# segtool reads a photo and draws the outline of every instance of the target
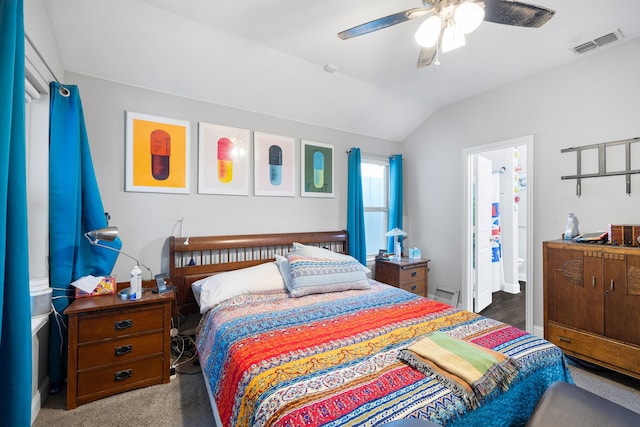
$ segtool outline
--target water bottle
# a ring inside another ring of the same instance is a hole
[[[564,234],[564,239],[567,240],[571,240],[578,236],[579,234],[575,216],[574,217],[574,213],[568,213],[568,220],[566,228]]]
[[[130,300],[138,300],[142,298],[142,272],[137,263],[131,271],[130,276],[130,292],[129,296]]]

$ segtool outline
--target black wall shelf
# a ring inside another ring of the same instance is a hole
[[[579,198],[581,195],[581,180],[585,178],[589,178],[611,176],[617,176],[626,175],[626,193],[631,194],[631,175],[640,173],[640,169],[631,170],[631,145],[635,143],[640,143],[640,137],[637,137],[629,139],[589,145],[585,146],[562,149],[560,153],[577,152],[577,173],[574,175],[561,176],[561,180],[576,179],[576,193]],[[606,158],[607,148],[620,145],[624,145],[625,159],[625,169],[616,171],[606,171]],[[598,173],[582,174],[582,152],[586,150],[593,150],[598,149]]]

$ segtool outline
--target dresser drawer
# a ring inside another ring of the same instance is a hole
[[[418,267],[406,268],[400,268],[400,283],[414,281],[424,281],[426,274],[426,269],[423,265]]]
[[[419,281],[405,282],[400,284],[400,288],[409,292],[423,296],[426,296],[426,280],[421,280]]]
[[[428,290],[428,260],[421,259],[415,260],[404,258],[400,260],[376,260],[374,280],[391,285],[421,296],[427,296]]]
[[[153,307],[151,308],[146,308],[123,310],[116,310],[89,314],[79,316],[78,335],[78,343],[82,343],[117,337],[159,329],[163,329],[163,321],[164,319],[162,307]]]
[[[613,340],[602,336],[566,327],[549,322],[545,334],[547,340],[555,344],[569,354],[578,357],[583,356],[588,360],[599,364],[604,365],[616,370],[638,374],[638,360],[640,360],[640,348],[618,341]]]
[[[110,394],[134,388],[138,383],[147,382],[158,384],[162,382],[163,366],[163,359],[162,354],[154,357],[139,359],[134,361],[121,363],[107,366],[103,368],[82,371],[78,371],[77,380],[77,394],[80,401],[82,397],[97,393]]]
[[[163,352],[163,331],[159,331],[154,333],[133,337],[126,337],[105,342],[86,344],[82,344],[78,346],[78,359],[77,368],[81,370],[113,363],[118,363]]]

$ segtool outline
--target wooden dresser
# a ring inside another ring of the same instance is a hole
[[[422,296],[427,296],[428,290],[428,266],[429,260],[425,259],[411,259],[403,257],[401,260],[383,259],[377,259],[375,265],[375,280],[391,285]]]
[[[72,409],[82,404],[111,395],[141,387],[170,382],[170,344],[171,310],[174,294],[169,292],[158,295],[146,290],[141,301],[132,301],[124,300],[115,295],[104,295],[77,299],[64,311],[68,316],[69,331],[68,340],[67,409]]]
[[[566,354],[640,379],[640,248],[604,245],[585,244],[563,241],[543,242],[544,288],[544,330],[545,338],[562,348]]]

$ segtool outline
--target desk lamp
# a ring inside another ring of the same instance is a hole
[[[105,245],[99,243],[100,240],[109,241],[113,241],[118,235],[118,228],[115,226],[110,226],[105,228],[94,230],[85,233],[85,236],[88,240],[92,246],[95,246],[108,249],[117,252],[126,256],[130,258],[135,261],[139,265],[147,269],[150,275],[150,280],[154,278],[153,274],[150,268],[145,265],[139,260],[121,250]]]

